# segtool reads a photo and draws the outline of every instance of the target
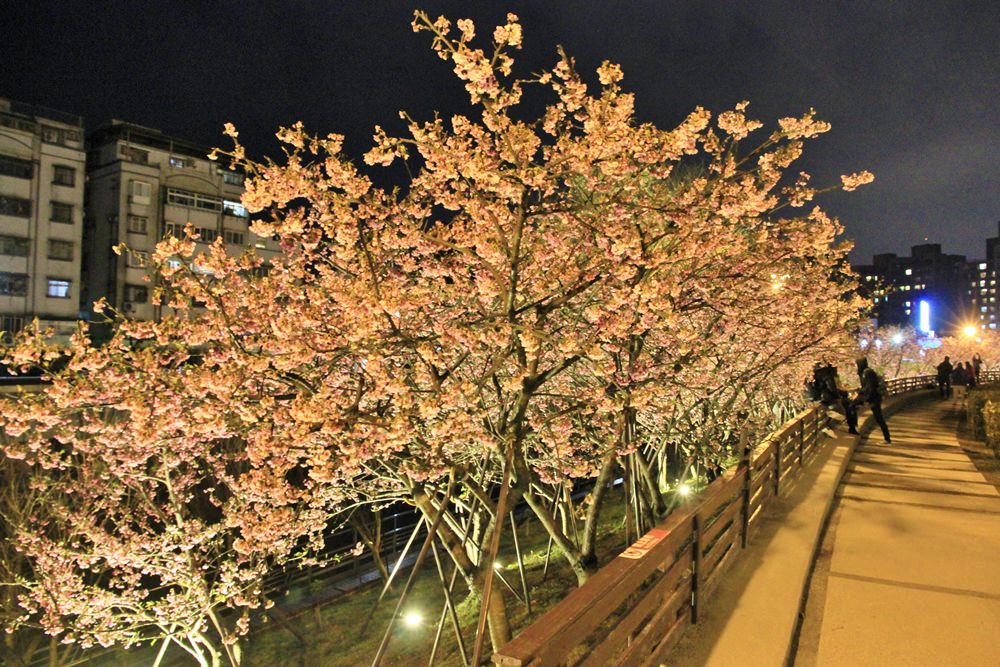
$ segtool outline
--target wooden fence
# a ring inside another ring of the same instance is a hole
[[[697,622],[700,611],[723,580],[724,573],[759,528],[762,510],[777,498],[816,453],[828,420],[826,408],[819,405],[803,412],[744,455],[739,465],[708,485],[695,503],[677,510],[519,634],[492,657],[495,665],[542,667],[569,665],[582,667],[659,665],[686,627]],[[918,376],[887,381],[890,396],[934,385],[934,376]]]

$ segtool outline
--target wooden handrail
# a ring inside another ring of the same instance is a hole
[[[745,454],[739,465],[708,485],[693,504],[678,509],[550,609],[492,656],[494,664],[506,667],[554,667],[560,665],[658,665],[686,626],[697,622],[699,611],[760,524],[761,510],[787,487],[783,482],[797,476],[817,450],[828,420],[826,407],[817,405],[795,416]],[[891,379],[886,383],[890,396],[935,384],[933,375]]]

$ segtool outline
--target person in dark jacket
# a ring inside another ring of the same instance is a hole
[[[868,367],[867,357],[858,357],[856,360],[856,367],[859,383],[863,382],[863,378],[864,372]]]
[[[852,403],[856,406],[866,402],[870,405],[872,414],[881,430],[886,444],[891,444],[891,439],[889,429],[882,411],[882,401],[884,397],[879,388],[879,377],[874,369],[867,367],[867,363],[862,375],[862,383],[858,394]]]
[[[970,389],[976,386],[978,381],[978,377],[973,364],[966,360],[965,365],[965,371],[967,382],[967,388]]]
[[[946,356],[942,362],[936,366],[937,374],[937,380],[941,397],[950,397],[952,392],[951,382],[951,378],[953,370],[953,366],[950,362],[950,357]]]
[[[841,388],[837,368],[826,361],[825,365],[821,363],[816,364],[813,371],[814,381],[818,396],[818,400],[828,407],[839,405],[845,416],[848,427],[848,433],[857,434],[857,410],[850,398],[849,393]]]
[[[965,368],[961,362],[958,362],[955,366],[951,376],[951,383],[952,387],[962,387],[964,391],[968,381]],[[959,393],[959,399],[965,393],[963,391]]]
[[[981,381],[980,378],[982,370],[983,361],[978,352],[973,356],[972,362],[975,374],[976,381],[977,385]]]

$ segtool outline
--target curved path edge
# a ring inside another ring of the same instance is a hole
[[[858,442],[876,426],[867,409],[862,409],[859,437],[848,434],[843,423],[837,426],[832,437],[824,443],[803,473],[764,515],[760,529],[739,559],[726,574],[726,582],[718,591],[698,623],[685,632],[669,661],[670,667],[688,667],[707,665],[712,667],[777,666],[788,664],[793,657],[800,616],[804,606],[813,565],[821,544],[825,527],[835,504],[836,494]],[[918,390],[890,398],[882,407],[887,417],[907,406],[933,397],[934,391]]]

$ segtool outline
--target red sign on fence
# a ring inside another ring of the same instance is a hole
[[[639,559],[646,555],[653,547],[661,541],[669,534],[669,530],[657,529],[652,529],[641,537],[620,554],[620,557],[631,559]]]

